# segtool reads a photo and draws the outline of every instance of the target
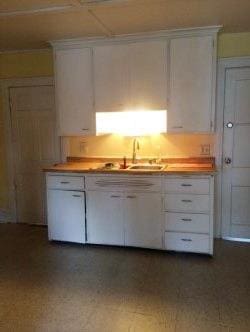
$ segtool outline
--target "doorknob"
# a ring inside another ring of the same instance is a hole
[[[227,157],[225,159],[225,164],[231,164],[232,161],[231,158]]]
[[[233,123],[232,122],[228,122],[226,125],[227,128],[231,129],[233,127]]]

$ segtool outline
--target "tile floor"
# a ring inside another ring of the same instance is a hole
[[[226,331],[239,332],[250,331],[250,244],[236,243],[216,240],[214,258],[199,255],[170,253],[149,250],[93,246],[85,246],[47,242],[47,228],[33,226],[0,224],[0,331],[9,332],[29,331],[88,332],[192,332],[222,332]]]

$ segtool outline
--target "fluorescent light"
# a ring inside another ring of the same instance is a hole
[[[146,111],[143,110],[139,111],[135,111],[113,112],[96,112],[96,130],[97,134],[119,134],[125,136],[144,136],[162,133],[167,131],[167,110],[156,110]]]

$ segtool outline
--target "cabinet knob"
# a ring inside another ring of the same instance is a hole
[[[90,129],[88,128],[83,128],[80,130],[84,131],[88,131]]]

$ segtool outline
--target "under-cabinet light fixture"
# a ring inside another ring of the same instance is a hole
[[[125,136],[144,136],[158,134],[163,133],[167,131],[167,110],[153,110],[147,111],[143,110],[137,111],[106,112],[96,112],[96,131],[97,135],[104,134],[117,134]]]

